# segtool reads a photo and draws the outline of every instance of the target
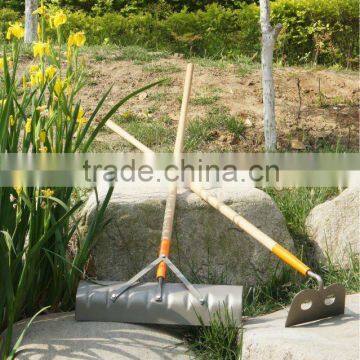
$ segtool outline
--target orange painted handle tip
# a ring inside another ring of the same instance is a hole
[[[161,242],[159,254],[160,257],[162,255],[169,256],[170,248],[170,239],[166,238],[163,238]]]
[[[163,262],[161,262],[158,267],[157,269],[157,273],[156,275],[157,279],[161,277],[165,279],[166,277],[167,267],[165,263]]]
[[[170,252],[170,243],[171,243],[170,239],[166,238],[162,238],[161,244],[160,247],[159,256],[164,256],[168,257]],[[167,267],[165,263],[163,262],[161,262],[158,267],[156,277],[159,278],[161,277],[165,279],[166,275],[166,271]]]
[[[282,260],[300,273],[305,276],[310,269],[310,268],[301,261],[295,256],[287,250],[280,245],[278,244],[273,247],[271,251],[278,257]]]

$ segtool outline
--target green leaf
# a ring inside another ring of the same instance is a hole
[[[30,320],[25,327],[21,333],[15,344],[6,360],[11,360],[15,359],[17,351],[21,345],[22,342],[27,331],[37,316],[39,315],[46,310],[50,308],[50,306],[47,306],[38,311]]]
[[[0,231],[4,236],[6,244],[8,248],[9,253],[10,252],[12,248],[14,252],[15,254],[15,249],[12,238],[11,237],[9,233],[5,231]]]

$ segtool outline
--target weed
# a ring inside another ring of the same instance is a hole
[[[243,121],[240,119],[236,117],[232,116],[226,116],[224,119],[224,123],[226,127],[227,130],[237,138],[240,139],[242,136],[245,130],[245,126]]]
[[[210,322],[210,327],[202,326],[199,328],[193,328],[186,336],[187,343],[197,359],[228,360],[236,360],[241,358],[242,342],[242,329],[239,328],[231,315],[226,311],[223,318],[217,311],[214,315]]]
[[[287,224],[287,226],[298,247],[297,252],[304,252],[305,257],[310,259],[312,257],[307,254],[312,250],[309,244],[308,238],[306,233],[305,222],[308,215],[314,207],[324,202],[338,193],[337,188],[300,188],[283,190],[279,191],[272,188],[270,189],[266,189],[266,191],[273,199],[284,216]]]
[[[230,115],[227,108],[220,107],[213,107],[208,113],[205,118],[196,118],[188,124],[187,135],[184,147],[186,151],[191,151],[198,150],[205,146],[210,142],[218,137],[219,133],[224,131],[233,134],[236,138],[240,138],[245,130],[245,127],[242,120]]]
[[[258,64],[254,62],[251,58],[243,56],[237,55],[239,56],[223,57],[219,58],[221,59],[217,59],[202,57],[195,57],[190,59],[195,63],[203,67],[210,68],[214,68],[222,70],[225,70],[233,67],[237,75],[242,76],[248,75],[250,73],[256,68],[258,67]]]
[[[153,61],[158,60],[167,56],[169,54],[166,52],[155,52],[149,51],[141,47],[137,46],[127,46],[122,48],[121,49],[121,54],[117,56],[114,60],[129,60],[135,62],[136,64],[140,64],[147,63]]]
[[[159,102],[163,101],[167,99],[169,95],[167,92],[155,92],[157,93],[149,94],[148,96],[148,100],[152,101]]]
[[[176,132],[174,128],[170,127],[165,127],[162,121],[159,122],[147,117],[131,114],[127,115],[125,123],[121,122],[123,115],[120,119],[119,125],[123,127],[127,131],[131,134],[142,143],[151,148],[167,146],[171,146],[175,140]]]
[[[146,64],[143,68],[144,71],[152,73],[163,74],[168,74],[180,72],[182,70],[180,67],[170,63],[166,63],[164,64]]]
[[[219,100],[219,96],[217,95],[201,95],[203,96],[198,96],[194,98],[191,102],[194,105],[203,105],[201,106],[207,105],[211,105],[218,101]]]

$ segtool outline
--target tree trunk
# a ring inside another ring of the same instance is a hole
[[[33,13],[38,7],[38,0],[25,0],[25,35],[24,39],[25,43],[30,43],[34,42],[37,38],[37,33],[38,15],[33,15]]]
[[[262,55],[261,53],[262,71],[263,97],[264,117],[265,151],[276,151],[276,145],[277,139],[276,132],[275,109],[275,95],[273,77],[273,55],[275,43],[278,35],[282,27],[281,24],[276,25],[273,29],[270,22],[270,5],[269,0],[260,0],[260,20],[262,36]]]

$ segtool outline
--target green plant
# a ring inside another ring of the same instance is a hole
[[[142,143],[151,148],[157,148],[167,146],[171,147],[174,141],[175,141],[176,131],[173,127],[164,126],[164,124],[162,121],[158,122],[144,116],[137,116],[130,112],[123,114],[119,120],[119,125],[123,127],[127,131],[131,134]]]
[[[187,343],[197,359],[228,360],[236,360],[241,359],[242,341],[242,329],[237,326],[231,314],[227,310],[222,318],[219,312],[215,313],[211,320],[209,326],[202,325],[199,329],[194,329],[186,335]]]
[[[203,119],[198,117],[189,122],[187,127],[186,136],[184,147],[186,151],[204,150],[202,149],[214,140],[217,139],[220,133],[225,132],[232,135],[236,138],[240,138],[243,134],[245,130],[245,127],[241,119],[238,118],[229,114],[228,109],[223,108],[213,107]]]
[[[181,70],[181,68],[180,67],[170,63],[166,63],[162,64],[148,64],[143,67],[143,70],[147,72],[154,73],[168,74],[180,72]]]
[[[217,95],[202,95],[200,96],[196,96],[191,102],[192,104],[197,105],[210,105],[214,104],[218,99],[219,101],[219,96]]]
[[[59,0],[51,2],[67,12],[69,22],[64,27],[64,33],[67,37],[71,31],[86,31],[90,45],[112,43],[127,46],[140,45],[152,50],[163,50],[217,59],[226,58],[231,60],[245,56],[256,60],[260,59],[259,9],[257,4],[238,1],[236,6],[232,6],[229,1],[215,2],[211,1],[199,2],[199,6],[191,5],[184,8],[184,4],[176,1],[146,2],[142,0],[134,0],[130,2],[119,1],[98,0],[75,2],[68,0]],[[280,34],[275,55],[278,62],[284,64],[320,64],[353,68],[357,68],[359,47],[358,0],[318,0],[274,0],[272,4],[272,23],[282,23],[283,29]],[[14,11],[1,10],[9,20],[16,16]],[[244,64],[239,67],[240,76],[247,73],[250,69]],[[56,39],[56,30],[49,29],[48,33]]]
[[[75,217],[82,204],[74,187],[58,188],[28,187],[20,180],[12,187],[0,187],[0,331],[7,329],[4,343],[2,347],[4,358],[12,359],[16,354],[16,348],[11,349],[13,323],[23,316],[31,316],[44,307],[51,306],[52,310],[72,308],[77,284],[87,263],[89,254],[95,234],[102,229],[104,213],[112,192],[112,186],[102,203],[97,202],[96,214],[90,224],[88,232],[84,235],[80,233],[78,227],[80,220]],[[126,101],[140,92],[153,86],[152,84],[134,92],[119,101],[103,116],[99,117],[99,111],[106,100],[110,90],[105,93],[91,114],[86,114],[77,96],[84,83],[84,72],[78,61],[78,52],[86,40],[84,33],[72,33],[66,43],[66,56],[61,24],[56,27],[57,35],[56,42],[52,44],[46,36],[47,14],[41,17],[38,43],[34,43],[33,50],[34,61],[28,69],[20,70],[19,60],[24,29],[20,23],[11,25],[7,31],[6,36],[9,42],[4,44],[3,56],[0,60],[0,153],[65,153],[86,152],[99,132],[105,124]],[[57,13],[57,23],[66,21],[62,13]],[[69,244],[76,249],[75,253],[69,254]]]
[[[281,191],[269,188],[265,190],[273,199],[279,208],[279,209],[284,216],[289,230],[292,236],[296,240],[295,243],[299,245],[298,252],[305,252],[304,254],[308,259],[307,252],[309,249],[308,240],[306,232],[305,221],[311,210],[316,206],[324,202],[338,193],[337,188],[298,188],[282,190]]]

